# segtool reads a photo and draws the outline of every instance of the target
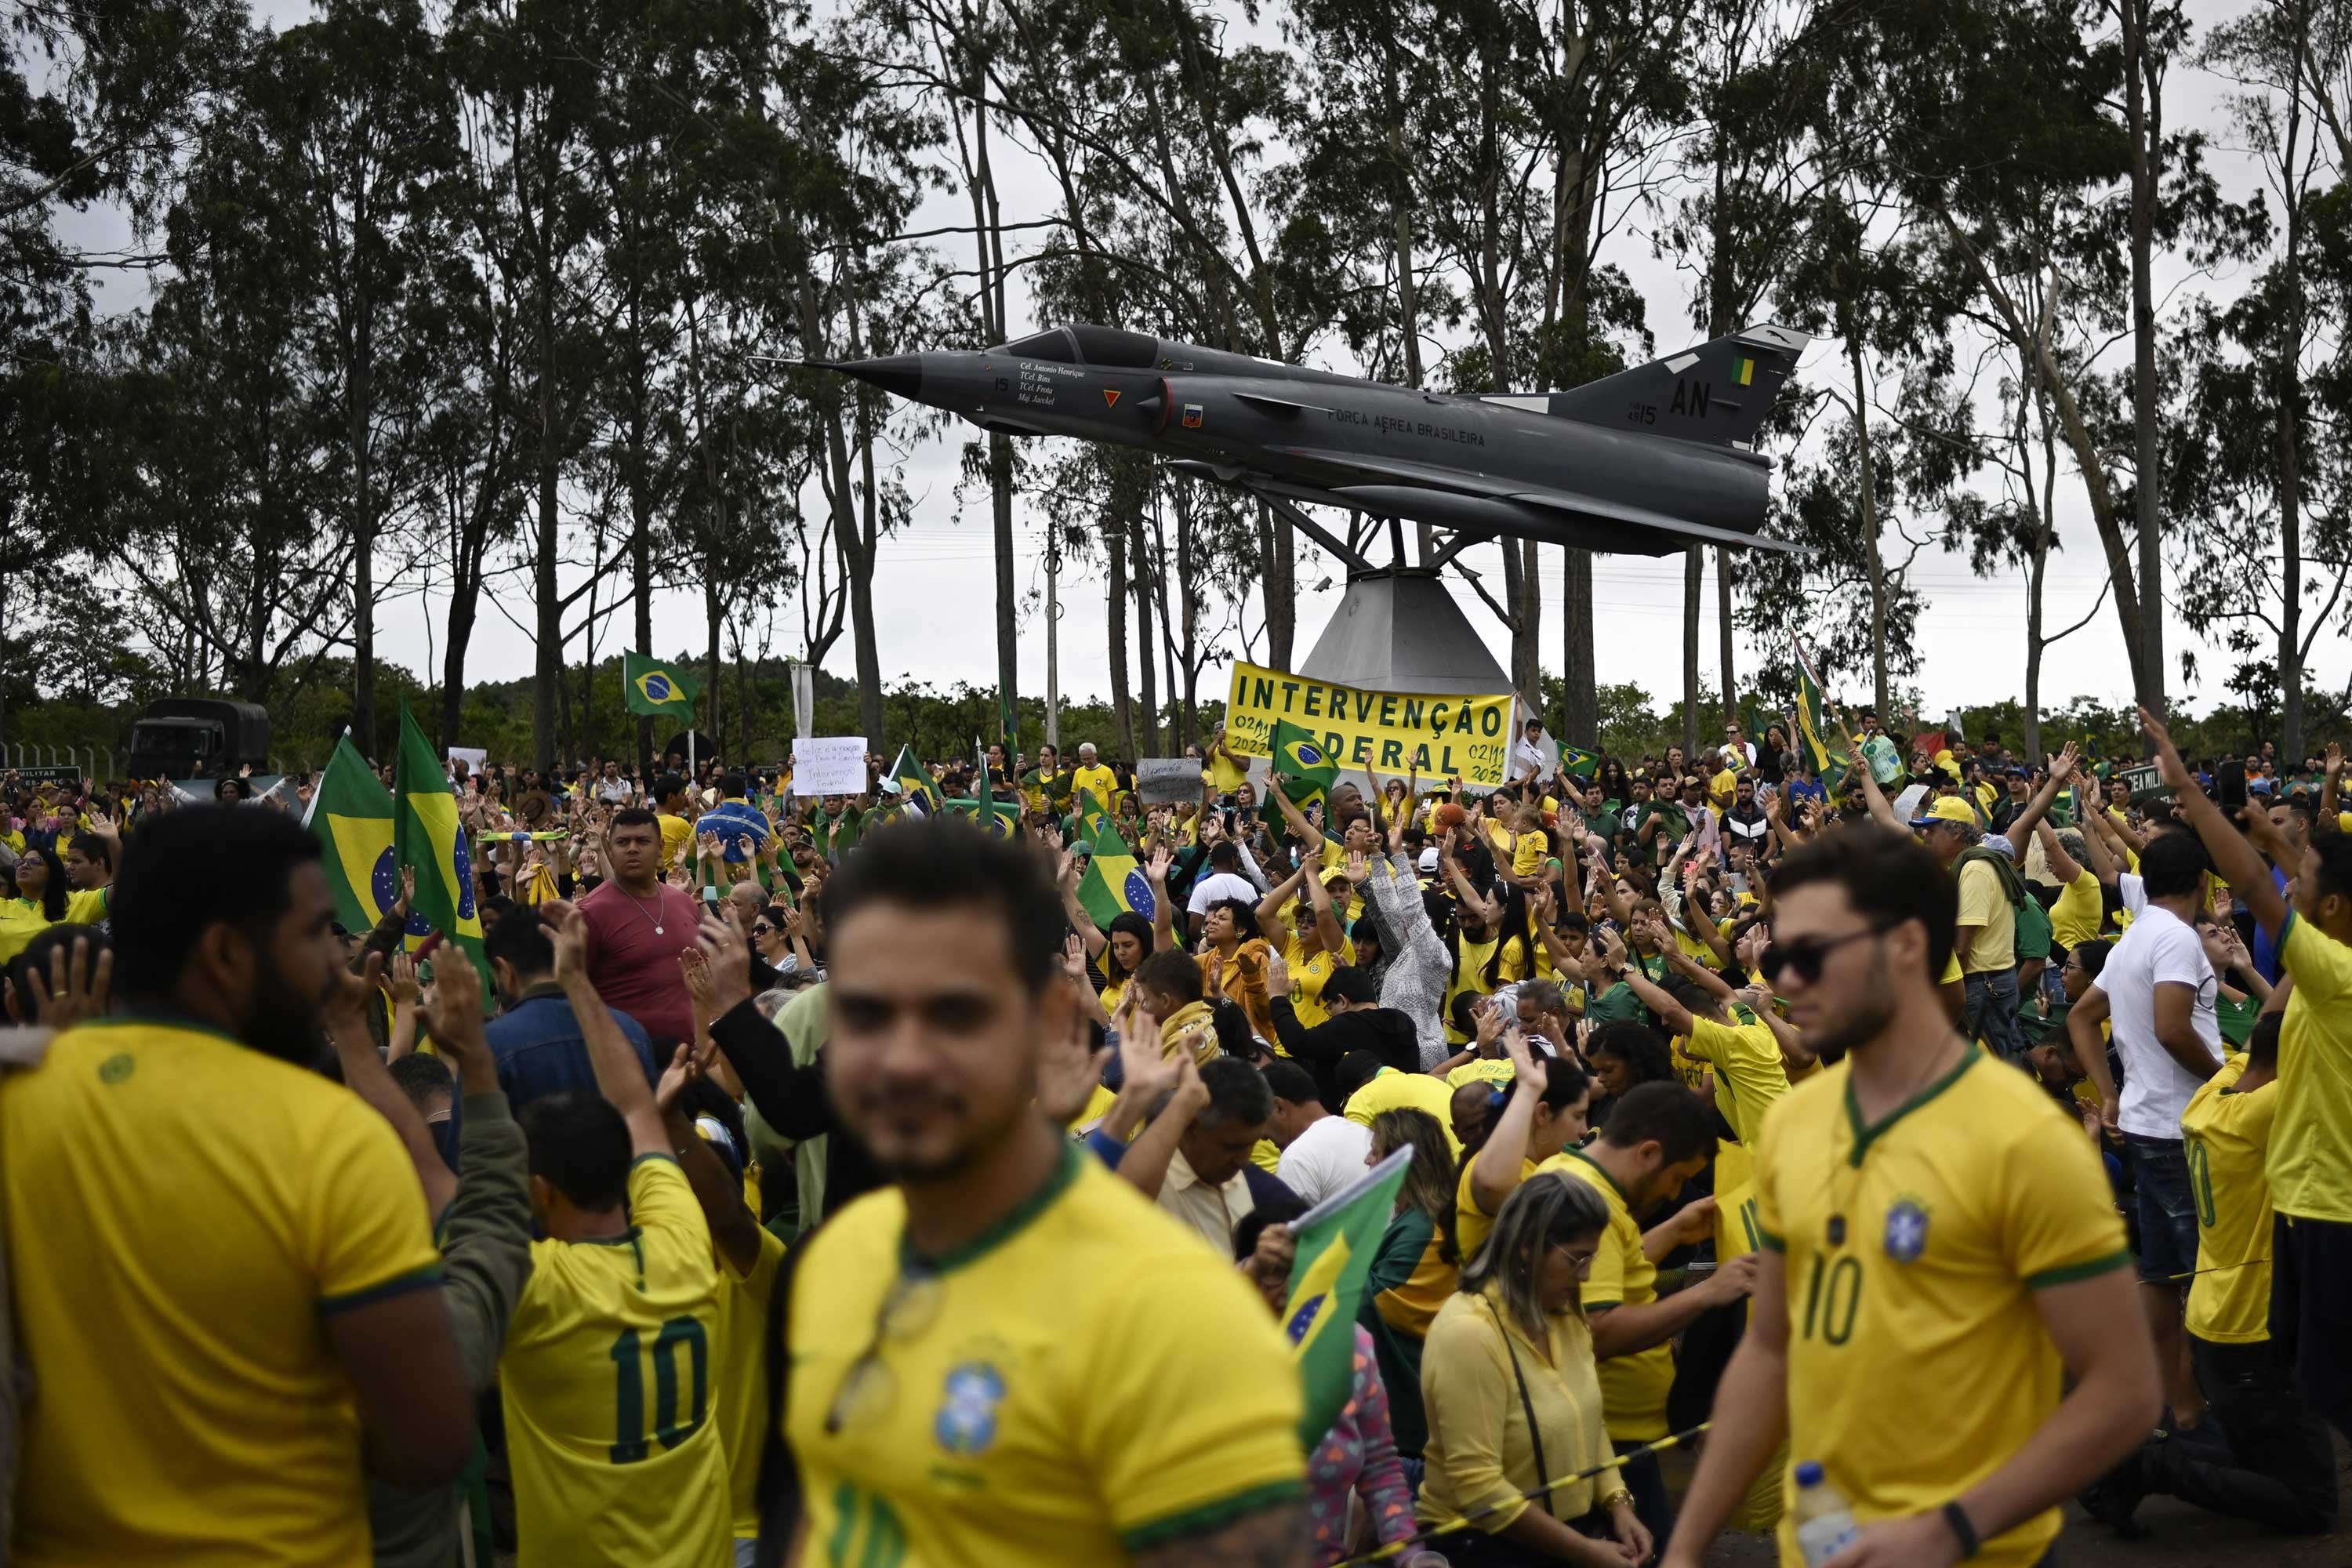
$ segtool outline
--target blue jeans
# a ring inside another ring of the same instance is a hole
[[[2198,1254],[2198,1224],[2183,1142],[2126,1133],[2124,1137],[2135,1190],[2138,1234],[2137,1279],[2144,1284],[2182,1283],[2174,1278],[2196,1269]]]
[[[1982,1040],[1999,1058],[2013,1062],[2022,1058],[2028,1047],[2018,1020],[2020,999],[2014,969],[1968,973],[1965,977],[1964,1026],[1972,1037]]]

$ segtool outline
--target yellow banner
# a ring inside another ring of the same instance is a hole
[[[1310,730],[1343,770],[1372,769],[1384,774],[1417,772],[1424,783],[1460,774],[1465,784],[1496,788],[1506,782],[1511,746],[1512,696],[1405,694],[1366,690],[1242,663],[1234,664],[1226,714],[1226,745],[1237,754],[1268,756],[1277,720]]]

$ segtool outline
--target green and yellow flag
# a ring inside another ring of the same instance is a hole
[[[1107,931],[1112,920],[1124,912],[1134,912],[1152,921],[1157,910],[1150,881],[1139,867],[1133,851],[1115,828],[1107,822],[1092,837],[1092,855],[1078,890],[1079,902],[1098,929]]]
[[[1559,767],[1560,772],[1581,781],[1589,781],[1595,777],[1601,756],[1599,752],[1562,742],[1559,751]]]
[[[413,912],[426,927],[440,931],[481,972],[487,997],[495,994],[483,952],[483,929],[476,903],[469,847],[459,821],[456,795],[435,750],[404,703],[400,748],[395,760],[394,839],[395,863],[416,870],[416,889]],[[415,947],[425,934],[413,920],[409,945]]]
[[[1806,759],[1817,775],[1826,780],[1849,769],[1853,764],[1842,739],[1831,739],[1825,700],[1816,674],[1801,644],[1792,644],[1800,667],[1795,717]]]
[[[1294,1223],[1295,1254],[1283,1317],[1302,1384],[1304,1410],[1299,1429],[1306,1446],[1318,1445],[1352,1394],[1354,1324],[1370,1264],[1391,1217],[1412,1151],[1401,1149]]]
[[[695,702],[699,689],[698,682],[674,665],[646,655],[624,653],[624,683],[627,707],[631,712],[669,718],[691,727]]]
[[[890,777],[898,784],[901,804],[919,803],[924,813],[937,813],[940,805],[940,791],[930,773],[916,757],[909,745],[903,744],[892,766]]]
[[[347,731],[340,739],[312,795],[305,824],[324,846],[323,862],[335,900],[337,919],[348,931],[362,934],[372,929],[399,900],[399,879],[394,848],[394,804],[376,773],[359,752]]]
[[[1302,807],[1325,797],[1339,773],[1337,762],[1325,750],[1314,732],[1286,720],[1277,720],[1270,746],[1272,771],[1283,776],[1280,787],[1292,803]]]

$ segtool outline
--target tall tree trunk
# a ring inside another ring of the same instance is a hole
[[[554,354],[551,342],[541,366],[539,404],[538,509],[533,568],[536,638],[534,693],[535,762],[543,777],[556,763],[557,705],[565,679],[562,622],[562,606],[558,595],[557,566],[560,527]],[[551,315],[542,314],[542,331],[552,337]]]
[[[1880,540],[1880,526],[1876,506],[1874,460],[1868,424],[1869,392],[1860,333],[1850,331],[1846,335],[1853,383],[1853,409],[1860,461],[1860,494],[1865,561],[1872,604],[1871,637],[1874,707],[1882,725],[1891,720],[1886,633],[1889,596]]]
[[[2138,700],[2160,717],[2165,710],[2163,590],[2160,524],[2161,488],[2155,310],[2152,277],[2153,225],[2159,192],[2158,105],[2150,100],[2158,63],[2150,59],[2147,27],[2152,0],[2121,0],[2129,154],[2131,283],[2134,342],[2134,397],[2140,642]],[[2290,103],[2300,104],[2300,94],[2289,93]]]
[[[632,529],[630,542],[635,650],[653,657],[651,539],[653,504],[645,471],[644,390],[641,384],[633,414],[632,453],[630,464]],[[654,745],[652,715],[635,715],[637,764],[642,770],[649,767]]]
[[[2273,378],[2279,412],[2278,466],[2279,546],[2282,568],[2277,661],[2282,704],[2278,742],[2283,760],[2292,765],[2304,755],[2304,653],[2301,616],[2303,570],[2300,504],[2300,349],[2305,329],[2305,285],[2300,263],[2305,216],[2305,196],[2298,170],[2303,99],[2300,89],[2287,92],[2286,123],[2280,179],[2287,221],[2284,266],[2286,298],[2278,328],[2279,340]],[[2308,8],[2298,4],[2289,36],[2298,40],[2307,36]],[[2142,504],[2143,528],[2148,508]]]
[[[1294,668],[1297,599],[1296,544],[1294,531],[1286,519],[1276,517],[1270,507],[1260,500],[1261,539],[1267,547],[1265,597],[1270,667],[1288,671]]]
[[[1740,723],[1735,670],[1734,611],[1731,573],[1732,555],[1727,548],[1718,547],[1716,552],[1717,584],[1717,608],[1724,725],[1728,726]],[[1747,738],[1752,742],[1761,742],[1761,735]]]
[[[1107,608],[1108,620],[1108,647],[1116,731],[1122,755],[1138,757],[1128,660],[1127,598],[1129,591],[1128,577],[1128,525],[1115,506],[1103,537],[1108,563]]]
[[[348,412],[353,467],[353,728],[362,737],[362,751],[373,752],[377,730],[373,552],[377,532],[372,486],[372,312],[363,288],[355,304]]]
[[[1151,583],[1161,565],[1144,530],[1144,520],[1139,510],[1134,516],[1135,533],[1130,573],[1135,602],[1139,698],[1136,740],[1143,749],[1137,755],[1159,755],[1159,709],[1157,696],[1157,646],[1154,639]]]
[[[1561,736],[1570,742],[1591,750],[1599,747],[1597,690],[1591,608],[1592,595],[1592,556],[1590,551],[1566,546],[1562,620],[1563,647],[1563,706]]]
[[[1513,637],[1513,676],[1515,688],[1532,702],[1541,701],[1539,642],[1541,603],[1538,543],[1532,539],[1523,542],[1505,540],[1506,552],[1524,551],[1524,564],[1519,574],[1519,595],[1513,611],[1517,624]]]
[[[1013,492],[1013,453],[1010,437],[993,431],[988,437],[994,563],[999,711],[1012,706],[1017,713],[1018,685],[1017,591],[1015,577]]]
[[[1681,740],[1686,765],[1696,766],[1697,722],[1700,694],[1699,662],[1699,615],[1702,599],[1703,548],[1694,545],[1685,551],[1683,649],[1683,705]]]

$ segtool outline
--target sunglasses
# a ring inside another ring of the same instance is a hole
[[[1758,966],[1768,984],[1777,984],[1784,972],[1791,972],[1807,984],[1820,981],[1828,957],[1834,951],[1856,941],[1884,935],[1895,922],[1881,922],[1832,940],[1804,939],[1786,943],[1775,943],[1761,955]]]
[[[776,928],[770,924],[762,922],[755,922],[751,929],[752,933],[755,937],[772,934],[775,932]]]
[[[936,1273],[909,1271],[901,1275],[881,1302],[866,1348],[848,1367],[829,1407],[824,1427],[828,1435],[837,1435],[850,1425],[863,1425],[886,1414],[896,1397],[896,1378],[881,1355],[887,1341],[913,1339],[927,1331],[938,1319],[944,1294],[944,1284]]]

